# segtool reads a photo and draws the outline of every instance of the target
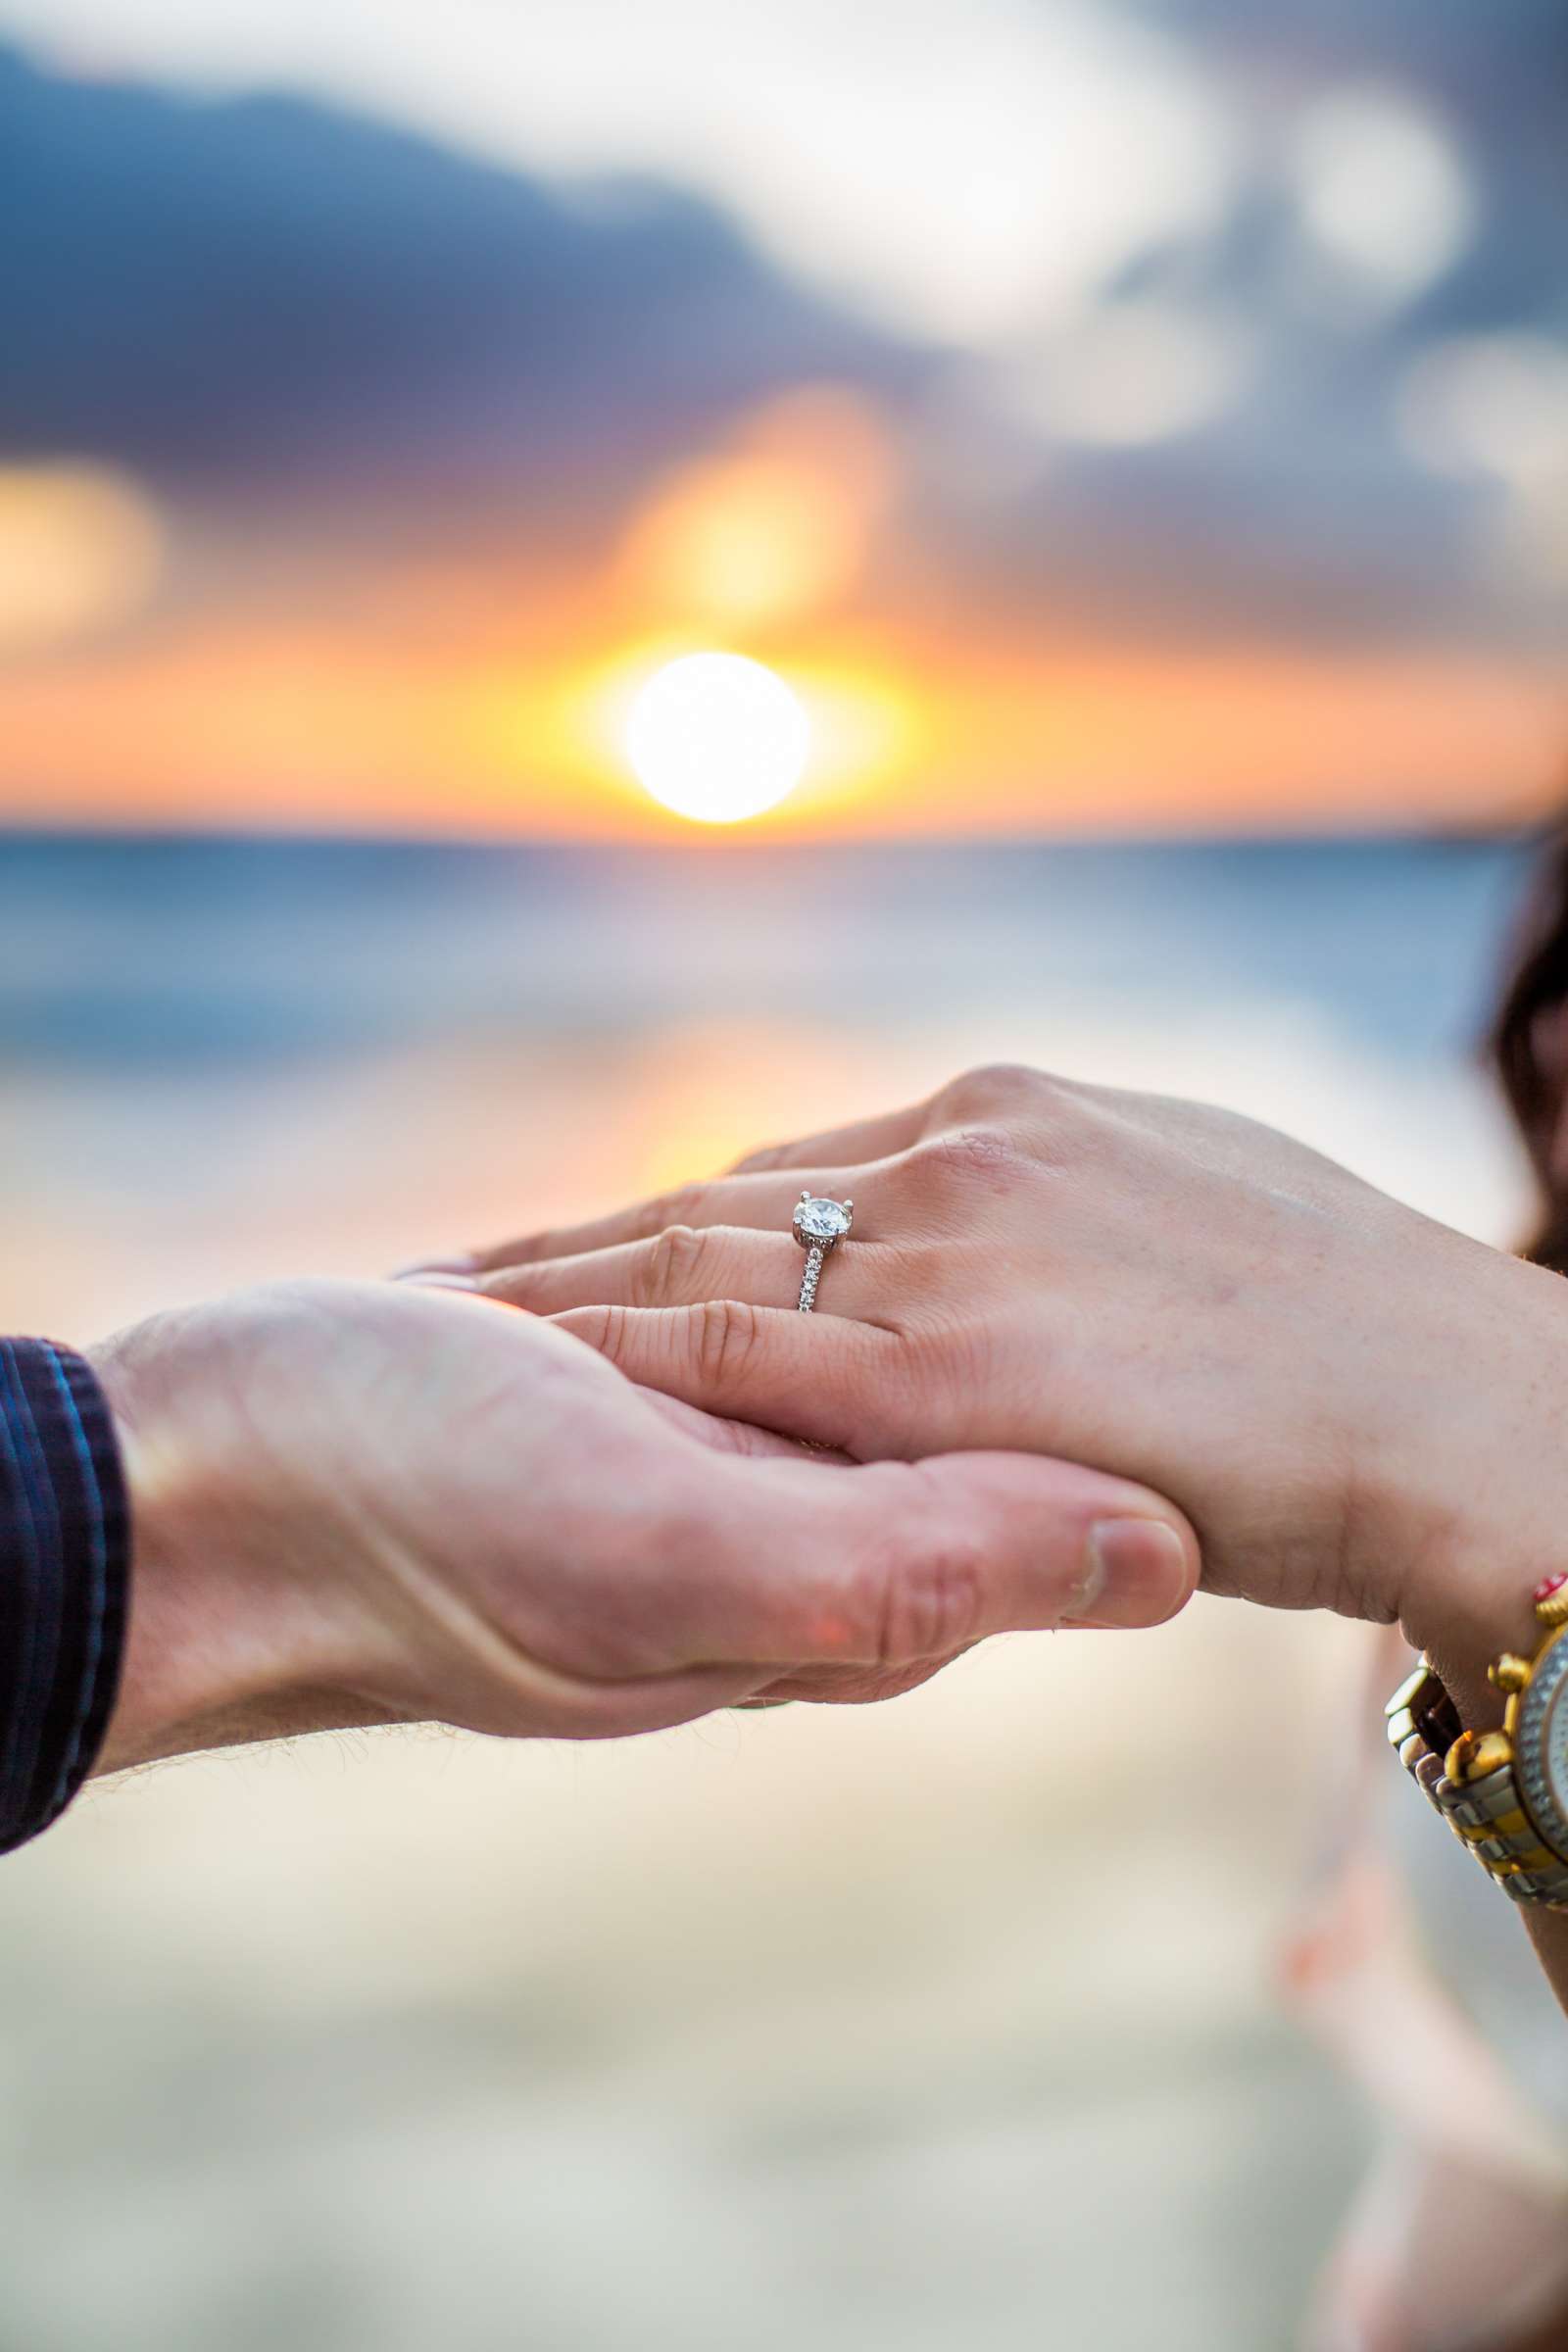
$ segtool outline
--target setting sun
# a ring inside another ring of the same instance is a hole
[[[745,656],[710,651],[679,658],[659,669],[638,692],[626,720],[625,749],[633,770],[651,797],[672,811],[700,822],[727,824],[750,818],[782,801],[802,778],[809,745],[810,725],[801,701],[776,673]]]

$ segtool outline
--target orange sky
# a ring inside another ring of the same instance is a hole
[[[1507,818],[1549,792],[1566,717],[1555,682],[1501,663],[1428,653],[1364,661],[1251,649],[1152,650],[1086,641],[1037,649],[879,643],[856,637],[746,642],[798,686],[815,721],[816,755],[795,796],[754,824],[788,833],[1024,831],[1060,824],[1299,824]],[[4,679],[0,814],[28,821],[478,830],[591,837],[687,831],[646,798],[621,760],[613,728],[615,647],[581,641],[553,659],[390,649],[360,632],[258,621],[193,626],[84,658],[41,660]]]
[[[690,832],[640,790],[623,753],[623,709],[634,686],[665,656],[712,644],[755,655],[794,684],[812,718],[812,758],[795,794],[748,827],[799,834],[1025,832],[1062,826],[1284,826],[1511,820],[1552,792],[1568,709],[1547,664],[1468,649],[1279,645],[1199,625],[1176,641],[1041,612],[965,613],[920,578],[893,518],[899,457],[865,403],[819,392],[769,404],[732,442],[656,482],[609,551],[468,549],[323,540],[299,515],[238,533],[165,514],[128,478],[90,468],[14,469],[0,483],[13,562],[1,570],[0,817],[30,822],[481,831],[602,839]]]

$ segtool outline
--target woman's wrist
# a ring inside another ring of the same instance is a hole
[[[1417,1406],[1393,1481],[1398,1495],[1398,1615],[1412,1645],[1433,1657],[1468,1722],[1485,1725],[1501,1712],[1486,1675],[1491,1660],[1504,1649],[1530,1650],[1539,1637],[1531,1595],[1543,1576],[1568,1566],[1568,1288],[1559,1277],[1498,1253],[1474,1249],[1465,1271],[1469,1280],[1433,1303],[1444,1328],[1429,1335],[1423,1362],[1411,1368],[1410,1392]]]

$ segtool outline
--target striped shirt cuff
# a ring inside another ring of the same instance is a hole
[[[47,1342],[0,1339],[0,1854],[9,1851],[46,1829],[70,1803],[97,1759],[118,1690],[128,1600],[130,1530],[123,1475],[110,1410],[95,1376],[79,1355]]]

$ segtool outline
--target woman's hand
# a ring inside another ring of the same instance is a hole
[[[1196,1544],[1175,1511],[1141,1488],[1059,1464],[998,1453],[858,1469],[640,1392],[580,1342],[475,1298],[391,1285],[303,1284],[255,1293],[141,1325],[93,1354],[117,1421],[129,1485],[136,1556],[125,1676],[99,1770],[194,1747],[369,1721],[439,1718],[491,1733],[592,1737],[644,1731],[760,1696],[876,1697],[906,1688],[986,1633],[1080,1620],[1154,1624],[1180,1607],[1197,1580]]]
[[[585,1337],[634,1379],[696,1404],[871,1457],[973,1446],[1037,1447],[1149,1483],[1181,1501],[1200,1535],[1207,1586],[1274,1604],[1392,1619],[1463,1668],[1529,1626],[1528,1587],[1568,1549],[1568,1310],[1558,1281],[1421,1218],[1283,1136],[1225,1112],[1002,1068],[975,1072],[912,1108],[755,1155],[724,1180],[694,1186],[584,1228],[505,1246],[468,1265],[479,1287]],[[789,1226],[802,1188],[856,1201],[854,1231],[826,1262],[815,1315],[794,1311],[802,1260]]]

